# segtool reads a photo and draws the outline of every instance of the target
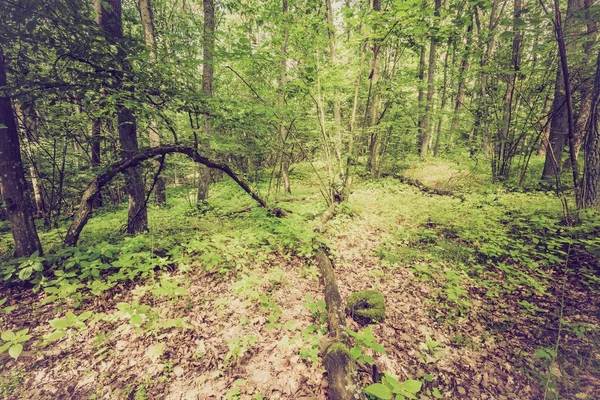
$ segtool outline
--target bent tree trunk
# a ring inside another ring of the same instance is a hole
[[[87,187],[82,196],[78,210],[72,223],[67,232],[64,242],[64,246],[75,246],[82,230],[87,223],[91,215],[93,207],[94,200],[103,186],[105,185],[118,174],[137,167],[142,162],[160,156],[173,153],[180,153],[186,155],[196,162],[206,167],[220,170],[229,176],[261,206],[268,209],[273,214],[277,216],[283,216],[284,212],[280,209],[269,209],[266,202],[243,180],[226,164],[219,164],[207,158],[200,155],[197,150],[191,147],[179,146],[163,146],[150,148],[130,156],[108,167],[105,173],[97,175]]]
[[[0,99],[0,185],[3,198],[7,211],[15,247],[14,255],[18,257],[28,256],[37,251],[41,254],[42,250],[36,229],[22,163],[19,140],[10,97],[3,95]],[[0,46],[0,88],[4,88],[7,84],[4,54]]]
[[[95,7],[98,14],[97,18],[104,32],[107,42],[118,46],[117,60],[122,68],[116,75],[116,79],[112,89],[116,91],[122,91],[128,94],[133,94],[133,87],[130,82],[131,76],[125,76],[125,72],[131,72],[131,66],[126,58],[126,53],[120,45],[123,40],[121,0],[95,0]],[[140,169],[134,168],[125,171],[126,190],[129,198],[127,232],[131,234],[146,231],[148,227],[144,185]],[[137,131],[137,120],[130,108],[122,100],[118,100],[116,106],[119,139],[123,158],[127,158],[138,151]]]

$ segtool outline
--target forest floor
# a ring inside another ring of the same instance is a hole
[[[44,245],[59,252],[43,261],[56,268],[38,291],[7,285],[1,289],[0,322],[2,332],[28,329],[23,351],[15,361],[5,352],[0,355],[0,397],[9,399],[102,398],[127,399],[326,399],[327,381],[319,353],[326,334],[325,307],[313,252],[313,229],[326,207],[308,167],[293,172],[293,196],[280,198],[278,205],[293,212],[286,219],[271,218],[227,180],[214,185],[207,207],[192,207],[193,193],[182,187],[170,190],[168,207],[150,209],[151,233],[125,239],[117,231],[125,219],[124,209],[102,210],[85,229],[78,249],[58,251],[63,228],[41,234]],[[433,163],[401,172],[431,187],[456,190],[465,198],[429,195],[391,178],[356,183],[348,202],[341,204],[320,239],[328,243],[343,300],[352,292],[373,289],[385,295],[386,319],[365,329],[348,318],[349,328],[384,347],[363,345],[363,354],[373,357],[375,368],[364,361],[359,372],[365,387],[373,382],[374,371],[423,382],[419,399],[595,399],[600,391],[600,270],[592,252],[599,239],[588,235],[590,228],[568,231],[561,223],[560,201],[550,193],[511,193],[481,184],[472,176],[449,163]],[[4,275],[12,264],[1,267]]]

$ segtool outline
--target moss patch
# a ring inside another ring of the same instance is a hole
[[[385,298],[379,293],[372,290],[352,293],[347,300],[346,312],[357,322],[363,324],[376,323],[382,321],[385,317]]]

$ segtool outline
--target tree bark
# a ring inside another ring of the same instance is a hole
[[[586,138],[585,143],[584,170],[582,186],[582,208],[593,208],[600,211],[600,136],[598,128],[598,123],[600,119],[600,52],[599,52],[596,65],[596,69],[592,99],[592,103],[590,111],[590,117],[588,121]]]
[[[550,183],[555,182],[556,176],[560,175],[562,164],[562,158],[568,139],[568,116],[566,92],[562,65],[560,61],[557,67],[557,71],[555,84],[554,97],[552,108],[552,117],[544,167],[541,180]],[[575,34],[579,27],[573,23],[575,14],[580,11],[582,7],[581,0],[568,0],[567,9],[567,23],[564,29]],[[574,41],[569,41],[569,45],[565,45],[565,56],[573,52]]]
[[[470,18],[470,22],[467,28],[467,33],[465,39],[465,47],[458,73],[458,84],[457,95],[449,134],[448,147],[451,148],[454,146],[454,135],[459,126],[459,116],[465,100],[465,95],[466,77],[470,67],[471,45],[469,40],[472,40],[473,20],[472,12]]]
[[[431,36],[429,52],[427,87],[427,94],[425,114],[423,120],[422,120],[420,157],[426,157],[429,151],[430,135],[430,122],[433,109],[434,85],[434,78],[436,45],[437,39],[434,33],[432,31]],[[435,0],[434,20],[435,25],[439,23],[441,0]]]
[[[511,134],[510,127],[512,119],[514,93],[517,80],[517,76],[520,66],[520,51],[522,36],[517,23],[520,17],[522,4],[521,0],[514,0],[513,21],[513,41],[512,46],[511,69],[510,73],[507,79],[507,86],[504,98],[504,110],[502,122],[497,139],[496,147],[495,168],[493,168],[493,178],[503,180],[508,179],[510,171],[510,164],[512,156],[510,151],[511,143]]]
[[[144,35],[145,42],[150,51],[150,59],[151,63],[155,64],[157,60],[157,46],[152,5],[150,0],[138,0],[138,7]],[[154,189],[155,200],[157,204],[166,204],[165,184],[164,180],[160,175],[156,177]],[[159,134],[157,130],[157,123],[155,119],[151,119],[148,133],[151,147],[159,147],[161,142]],[[156,169],[160,168],[160,163],[155,163],[154,168]]]
[[[380,58],[381,44],[377,39],[373,45],[373,58],[369,77],[370,81],[367,109],[369,120],[370,133],[369,148],[369,154],[367,163],[367,167],[372,176],[376,176],[378,167],[378,156],[379,136],[376,127],[378,120],[378,101],[377,84],[379,80]],[[381,10],[380,0],[373,0],[372,9],[375,12],[380,12]]]
[[[19,257],[29,256],[37,251],[41,256],[42,250],[34,220],[21,157],[18,133],[10,98],[7,93],[1,92],[0,99],[0,185],[4,203],[7,211],[15,247],[14,256]],[[7,81],[5,66],[6,60],[2,49],[0,46],[0,89],[6,89]]]
[[[287,81],[287,45],[289,34],[289,30],[287,25],[288,5],[288,0],[282,0],[282,12],[285,26],[284,27],[283,38],[280,50],[280,62],[281,70],[279,86],[281,92],[280,97],[280,107],[282,114],[282,118],[279,127],[279,136],[281,148],[279,153],[281,177],[284,185],[284,193],[291,194],[291,188],[289,176],[290,156],[286,151],[287,133],[285,123],[285,114],[284,109],[285,103],[283,90]]]
[[[447,94],[448,72],[448,61],[451,44],[450,38],[447,43],[447,47],[444,58],[443,75],[443,80],[441,101],[440,106],[438,119],[436,131],[436,135],[434,147],[434,157],[438,155],[440,142],[441,138],[441,133],[442,125],[444,118],[444,114],[447,101]]]
[[[204,20],[203,43],[204,43],[203,58],[202,92],[209,98],[213,96],[213,86],[214,43],[215,21],[214,0],[203,0],[204,12]],[[200,203],[208,198],[210,176],[210,169],[201,164],[199,167],[199,182],[197,199]],[[210,156],[211,119],[206,115],[204,118],[204,135],[200,144],[200,152],[205,156]]]
[[[120,46],[123,38],[121,15],[121,0],[95,0],[96,9],[99,13],[98,20],[104,31],[107,41],[118,46],[117,60],[122,69],[116,76],[116,82],[113,89],[132,93],[133,89],[130,84],[124,86],[124,80],[130,80],[124,76],[126,72],[130,72],[131,68],[126,58],[125,50]],[[133,234],[148,230],[147,211],[145,200],[145,190],[140,169],[135,167],[125,171],[126,192],[129,198],[127,232]],[[123,158],[130,157],[138,151],[136,118],[131,110],[126,106],[122,100],[118,100],[116,105],[119,139]]]

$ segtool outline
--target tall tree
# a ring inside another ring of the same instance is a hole
[[[117,52],[116,61],[121,69],[115,73],[115,81],[112,89],[116,91],[131,95],[133,91],[130,81],[132,72],[123,46],[122,13],[122,7],[121,0],[95,0],[95,7],[99,17],[97,18],[103,30],[108,43],[117,46]],[[127,232],[131,234],[146,231],[148,226],[144,184],[142,179],[140,167],[127,169],[124,173],[126,184],[125,189],[129,198]],[[116,105],[119,140],[123,158],[131,157],[138,152],[137,130],[137,121],[133,113],[123,100],[123,95],[118,95]]]
[[[138,0],[138,7],[146,45],[149,49],[151,62],[155,64],[157,60],[157,45],[154,21],[153,10],[151,0]],[[162,204],[166,203],[165,184],[164,180],[161,176],[157,176],[154,189],[155,193],[155,199],[158,204]],[[157,124],[156,120],[152,119],[148,131],[151,147],[159,147],[161,142],[160,136],[157,130]],[[160,162],[155,162],[155,168],[160,168]]]
[[[520,67],[520,60],[522,36],[520,27],[520,23],[522,4],[522,0],[514,0],[513,19],[513,31],[512,52],[509,73],[506,79],[507,86],[504,97],[504,109],[503,116],[500,128],[498,132],[495,155],[493,161],[493,176],[495,179],[506,180],[509,176],[511,159],[512,159],[511,148],[512,144],[510,136],[513,111],[513,101],[517,81],[517,77]]]
[[[431,115],[433,110],[434,94],[434,75],[437,37],[432,30],[431,34],[428,65],[427,92],[426,105],[424,117],[421,122],[422,125],[421,130],[421,144],[420,153],[421,157],[425,157],[429,151],[431,130],[430,127]],[[435,0],[434,17],[434,25],[440,24],[439,23],[441,0]],[[446,56],[445,64],[447,64],[447,54]]]
[[[586,208],[594,208],[600,211],[600,136],[598,126],[600,119],[600,51],[599,52],[596,64],[596,69],[592,99],[592,103],[590,109],[590,117],[588,121],[585,143],[585,159],[583,180],[582,187],[582,206]]]
[[[8,215],[15,247],[14,255],[18,257],[29,256],[36,252],[42,254],[42,249],[36,229],[21,157],[20,146],[16,123],[9,94],[5,92],[7,84],[6,67],[6,61],[2,46],[0,49],[0,92],[0,130],[0,186],[3,199]]]
[[[545,161],[542,177],[542,181],[555,182],[556,175],[560,174],[562,158],[568,139],[568,118],[567,101],[564,75],[561,61],[557,66],[551,122]],[[567,7],[567,17],[563,28],[561,25],[561,31],[565,31],[574,36],[577,31],[581,29],[576,22],[574,15],[578,13],[583,7],[581,0],[568,0]],[[573,48],[576,43],[574,40],[568,40],[565,45],[565,57],[573,52]],[[560,58],[560,48],[559,50],[559,60]]]
[[[213,93],[214,50],[215,17],[214,0],[203,0],[204,12],[203,57],[202,91],[207,98],[212,97]],[[206,200],[208,196],[210,177],[210,169],[204,165],[200,165],[199,170],[199,182],[197,200],[202,201]],[[207,115],[204,118],[204,134],[203,139],[200,144],[201,147],[200,152],[203,156],[210,156],[211,119]]]

